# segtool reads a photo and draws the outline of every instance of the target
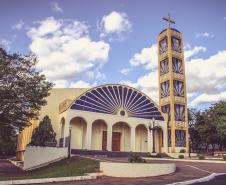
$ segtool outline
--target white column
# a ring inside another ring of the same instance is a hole
[[[91,150],[91,144],[92,130],[92,121],[88,121],[87,124],[86,139],[86,148],[87,150]]]
[[[65,121],[64,134],[64,141],[63,146],[66,147],[66,139],[68,138],[69,139],[69,133],[70,125],[70,121],[71,119],[67,117],[65,117]],[[69,140],[67,141],[69,142]],[[69,144],[68,142],[67,144]]]
[[[164,147],[164,152],[167,153],[168,153],[168,129],[167,128],[163,128],[163,139],[164,143],[163,141]]]
[[[149,128],[148,131],[148,143],[147,141],[148,147],[148,152],[150,152],[151,154],[152,150],[153,143],[152,140],[152,132],[150,132]]]
[[[130,137],[131,141],[131,145],[130,150],[133,152],[135,152],[135,135],[136,137],[135,130],[136,130],[135,127],[131,127],[131,139]]]
[[[113,125],[109,124],[107,126],[107,149],[108,151],[112,151],[112,126]]]

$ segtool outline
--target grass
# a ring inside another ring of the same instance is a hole
[[[76,176],[84,175],[84,173],[88,173],[97,172],[99,171],[99,162],[95,160],[88,159],[79,157],[72,157],[69,159],[64,159],[41,168],[27,172],[25,175],[20,176],[16,176],[0,177],[0,180],[5,180],[28,179],[47,178],[59,177]]]

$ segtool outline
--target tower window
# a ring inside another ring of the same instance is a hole
[[[171,117],[170,113],[171,115],[170,110],[170,105],[168,104],[161,107],[162,112],[167,114],[168,116],[168,121],[172,120],[171,119]],[[169,125],[168,124],[168,126],[169,126]]]
[[[161,98],[169,96],[170,92],[169,85],[169,81],[164,81],[166,82],[161,83]]]
[[[184,97],[184,86],[183,82],[176,80],[173,81],[174,87],[174,96],[177,96]]]
[[[160,41],[159,44],[159,51],[160,55],[167,51],[168,48],[167,37],[166,37]]]
[[[168,58],[164,59],[164,60],[160,62],[160,75],[162,75],[168,73],[169,71]]]
[[[175,143],[177,147],[185,147],[186,145],[186,131],[184,130],[175,130],[175,137],[176,135],[175,142],[177,143]]]
[[[181,52],[181,43],[180,39],[177,38],[173,36],[171,38],[172,48],[174,51]]]
[[[176,104],[174,105],[174,109],[175,115],[174,113],[175,119],[175,121],[185,121],[185,106],[184,105]]]
[[[173,72],[183,74],[182,60],[181,60],[177,58],[173,57],[172,59],[173,65]]]

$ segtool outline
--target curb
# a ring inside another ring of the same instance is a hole
[[[0,181],[0,185],[11,185],[28,184],[32,184],[47,183],[56,182],[73,181],[89,180],[93,180],[98,178],[97,177],[102,175],[102,173],[88,173],[83,176],[79,176],[65,177],[48,178],[37,179],[33,179],[17,180],[12,180],[4,181]]]
[[[148,160],[159,160],[172,161],[176,161],[189,162],[193,162],[208,163],[213,163],[222,164],[226,164],[226,161],[219,161],[205,160],[199,160],[185,159],[173,159],[159,158],[153,158],[143,157],[143,159]]]
[[[197,179],[190,180],[181,182],[177,182],[168,184],[165,185],[190,185],[195,183],[206,182],[211,180],[218,176],[223,175],[225,175],[226,173],[213,173],[205,177]]]

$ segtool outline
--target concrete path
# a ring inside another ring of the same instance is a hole
[[[26,173],[23,170],[18,167],[14,165],[9,161],[5,159],[0,159],[0,176],[18,176],[23,175]]]

